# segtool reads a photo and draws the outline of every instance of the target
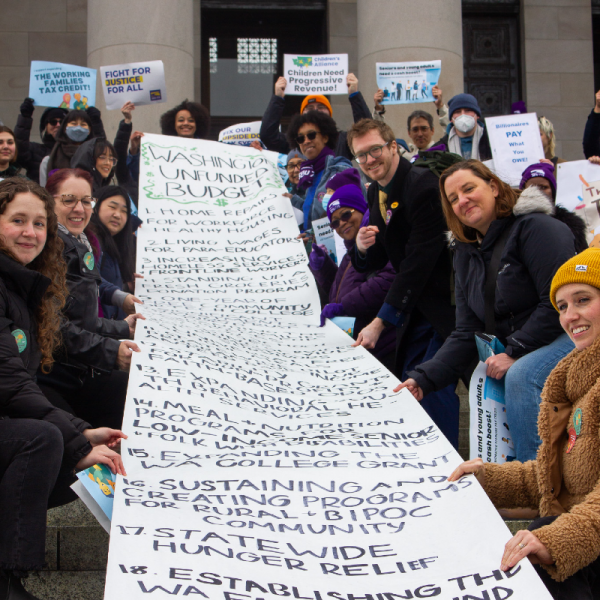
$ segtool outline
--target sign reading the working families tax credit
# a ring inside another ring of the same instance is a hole
[[[329,94],[348,94],[346,79],[348,72],[348,54],[333,54],[305,56],[284,54],[284,75],[288,83],[285,92],[289,95]]]
[[[510,185],[517,186],[520,182],[523,172],[529,165],[537,163],[544,157],[544,153],[539,131],[538,119],[535,113],[528,113],[489,117],[485,119],[494,161],[494,169],[498,176]]]
[[[96,69],[61,63],[42,61],[31,61],[29,97],[33,98],[36,105],[50,107],[59,107],[67,109],[77,109],[82,110],[95,105],[96,91]]]
[[[100,67],[100,73],[106,106],[108,110],[120,109],[125,102],[131,101],[137,106],[166,102],[166,88],[163,61],[142,62]]]
[[[438,83],[441,70],[441,59],[432,61],[410,62],[376,63],[377,73],[377,86],[384,91],[383,104],[403,104],[425,102],[432,102],[434,99],[432,95],[432,87]]]

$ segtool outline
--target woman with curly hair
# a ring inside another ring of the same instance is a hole
[[[60,344],[60,311],[67,297],[65,266],[62,256],[62,243],[59,239],[53,197],[37,184],[19,177],[0,181],[0,589],[6,598],[34,599],[22,588],[21,579],[31,570],[41,570],[44,565],[46,512],[48,506],[57,506],[76,498],[69,487],[74,481],[73,470],[81,470],[102,462],[116,473],[125,474],[120,456],[111,449],[124,437],[121,431],[106,428],[92,429],[89,424],[53,406],[40,391],[35,379],[37,368],[48,373],[53,365],[53,354]]]
[[[296,115],[292,120],[288,129],[287,136],[290,147],[299,149],[306,159],[302,164],[299,177],[298,190],[307,192],[304,200],[299,196],[293,196],[291,200],[292,204],[304,213],[304,231],[311,228],[312,221],[326,216],[326,211],[323,207],[323,197],[327,192],[327,183],[331,177],[347,169],[353,168],[349,159],[334,154],[339,133],[335,122],[330,116],[318,111],[311,112]]]
[[[161,133],[165,135],[199,139],[206,139],[209,132],[210,122],[210,116],[208,111],[204,106],[199,103],[186,100],[180,104],[162,115],[160,119]]]

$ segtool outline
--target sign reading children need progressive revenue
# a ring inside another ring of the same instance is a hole
[[[138,321],[135,338],[142,352],[133,356],[123,428],[129,437],[121,448],[128,476],[116,482],[105,598],[206,598],[212,600],[394,600],[402,598],[479,598],[523,600],[551,598],[527,560],[506,573],[499,570],[504,545],[511,535],[472,475],[451,484],[446,479],[461,459],[409,392],[392,393],[396,380],[366,349],[351,347],[351,338],[331,323],[318,328],[319,300],[290,204],[275,165],[252,148],[147,134],[141,142],[140,215],[145,223],[138,236],[138,271],[145,276],[135,293],[144,299],[145,321]]]
[[[90,106],[94,106],[96,98],[96,69],[67,64],[44,61],[31,61],[29,97],[33,98],[36,105],[42,106],[84,110]]]
[[[338,54],[316,55],[310,56],[284,54],[284,76],[287,80],[286,94],[293,95],[325,94],[329,95],[344,94],[348,93],[346,78],[348,74],[348,54]]]
[[[126,102],[131,101],[137,106],[166,102],[166,87],[163,61],[153,61],[100,67],[100,73],[105,102],[108,110],[120,109]]]

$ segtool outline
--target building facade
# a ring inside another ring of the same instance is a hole
[[[557,155],[569,160],[583,159],[581,141],[588,113],[594,105],[594,94],[600,85],[600,0],[359,0],[2,0],[0,26],[0,118],[7,126],[15,125],[20,103],[28,94],[30,60],[49,60],[93,67],[145,60],[164,60],[167,80],[168,103],[138,108],[134,114],[134,129],[157,133],[160,114],[185,98],[194,98],[209,107],[213,118],[212,137],[229,124],[260,119],[270,97],[286,53],[348,53],[349,64],[369,105],[374,102],[376,62],[442,59],[440,83],[446,100],[464,90],[476,96],[485,116],[508,113],[512,102],[524,99],[529,111],[548,117],[554,124],[557,135]],[[409,108],[389,106],[386,117],[398,137],[406,137],[406,117],[413,108],[434,109],[422,104]],[[342,129],[352,122],[347,98],[333,95],[334,117]],[[105,110],[100,92],[97,99],[109,137],[114,134],[121,113]],[[300,97],[287,97],[284,124],[299,107]]]

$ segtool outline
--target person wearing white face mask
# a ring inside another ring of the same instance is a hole
[[[447,134],[437,143],[445,144],[450,152],[460,155],[466,160],[473,158],[482,161],[490,160],[492,156],[489,140],[484,122],[481,118],[481,111],[475,97],[470,94],[463,93],[455,96],[448,102],[449,113],[451,122],[448,127]]]

